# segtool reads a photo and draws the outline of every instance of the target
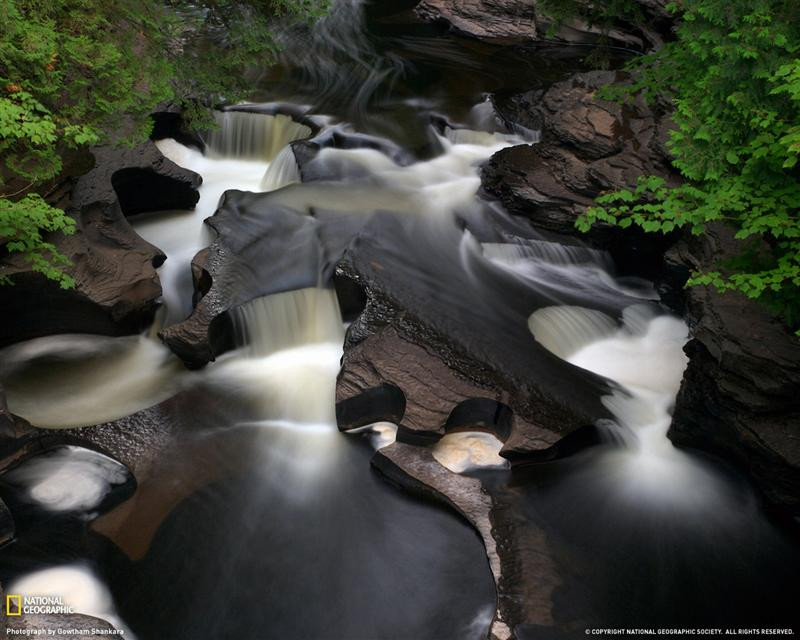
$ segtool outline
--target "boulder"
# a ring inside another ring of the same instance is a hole
[[[669,436],[677,445],[695,447],[716,453],[737,463],[746,471],[770,502],[795,513],[800,513],[800,396],[800,339],[761,304],[736,293],[719,293],[708,287],[691,287],[686,292],[686,317],[690,326],[692,339],[685,347],[689,362],[677,400]],[[714,225],[701,236],[678,244],[668,257],[674,273],[682,268],[686,277],[689,269],[717,267],[739,250],[731,229]]]
[[[604,192],[634,187],[640,175],[659,175],[673,185],[680,179],[671,167],[663,145],[671,122],[650,108],[640,99],[625,105],[598,99],[594,95],[600,87],[626,81],[625,75],[611,71],[593,71],[578,74],[543,91],[536,91],[503,99],[495,98],[495,107],[503,121],[541,129],[541,141],[534,145],[521,145],[504,149],[495,154],[482,170],[482,186],[485,194],[500,201],[511,213],[528,218],[535,227],[566,235],[575,235],[574,221]],[[652,275],[660,268],[660,256],[673,241],[671,237],[641,232],[638,228],[625,230],[600,224],[585,235],[587,241],[610,252],[624,272]]]
[[[138,236],[126,219],[126,215],[169,208],[191,208],[198,199],[199,176],[181,168],[165,158],[150,141],[131,149],[103,147],[94,150],[96,167],[78,179],[67,202],[59,203],[76,219],[77,229],[74,235],[49,234],[46,240],[54,243],[73,263],[66,271],[76,280],[74,289],[64,289],[31,270],[30,265],[16,253],[0,257],[0,271],[12,280],[14,286],[0,287],[0,302],[7,319],[0,330],[0,347],[27,339],[59,333],[90,333],[108,335],[122,335],[136,333],[151,323],[161,294],[161,288],[156,269],[166,258],[161,251]]]
[[[339,172],[337,167],[326,166],[322,163],[314,161],[322,150],[327,148],[342,149],[371,149],[379,152],[391,159],[399,165],[404,166],[414,162],[414,157],[412,153],[386,139],[350,131],[341,125],[328,128],[311,139],[294,141],[290,144],[303,182],[308,182],[318,180],[334,180],[342,178],[343,174]]]
[[[398,438],[408,442],[435,441],[451,428],[477,423],[505,442],[502,454],[511,459],[552,455],[557,441],[608,416],[599,399],[608,389],[606,381],[557,358],[535,341],[527,326],[527,318],[535,309],[552,303],[546,294],[528,286],[476,254],[464,268],[460,248],[461,229],[427,229],[425,221],[386,213],[376,214],[355,237],[337,268],[337,274],[363,288],[366,298],[365,310],[348,329],[336,394],[338,427],[344,431],[380,420],[395,421],[400,427]],[[442,238],[440,233],[451,233],[453,238]]]
[[[205,222],[216,231],[217,236],[210,246],[199,253],[192,262],[196,293],[196,304],[188,319],[165,328],[160,335],[167,345],[191,368],[201,367],[235,346],[230,310],[259,297],[290,290],[316,286],[331,282],[336,261],[349,237],[343,216],[307,215],[273,204],[271,195],[227,191],[222,198],[218,211]]]

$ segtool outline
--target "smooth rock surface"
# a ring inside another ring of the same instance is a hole
[[[691,287],[686,292],[686,315],[693,338],[684,348],[690,359],[677,401],[669,436],[676,444],[709,450],[734,460],[744,468],[770,501],[795,513],[800,513],[800,374],[800,341],[780,320],[775,318],[760,304],[737,293],[719,293],[709,287]],[[671,264],[682,265],[688,276],[688,268],[708,268],[733,255],[738,248],[730,230],[715,225],[702,236],[678,245],[669,255]]]
[[[210,247],[199,252],[192,263],[196,292],[196,303],[191,315],[183,322],[167,327],[160,334],[165,343],[191,368],[201,367],[235,345],[228,311],[256,298],[279,292],[323,285],[331,282],[334,266],[349,237],[346,232],[339,234],[335,227],[347,227],[340,217],[327,218],[307,215],[273,204],[268,194],[258,194],[229,191],[224,195],[217,213],[205,222],[218,233]]]
[[[125,218],[125,214],[157,210],[177,206],[189,208],[197,201],[200,177],[165,159],[150,141],[132,149],[102,148],[94,150],[97,167],[77,180],[70,201],[60,204],[76,219],[77,229],[74,235],[51,234],[46,238],[73,262],[66,270],[76,281],[75,289],[64,289],[31,270],[29,265],[15,253],[0,260],[0,270],[14,282],[14,287],[0,287],[0,305],[7,320],[0,330],[0,346],[46,335],[61,333],[91,333],[107,335],[123,335],[137,332],[151,323],[161,294],[161,287],[156,269],[166,258],[161,251],[138,236]]]
[[[444,434],[453,413],[466,402],[479,397],[489,401],[503,421],[486,420],[486,411],[477,412],[474,418],[505,443],[501,455],[510,458],[541,454],[563,437],[608,416],[599,399],[606,387],[603,380],[558,359],[536,342],[527,328],[527,317],[534,309],[547,304],[544,297],[481,260],[464,271],[458,256],[447,254],[445,242],[433,247],[411,220],[388,214],[378,214],[357,235],[337,268],[337,274],[360,285],[368,297],[365,310],[348,329],[336,396],[339,429],[346,430],[379,420],[395,421],[401,414],[399,439],[436,440]],[[387,388],[399,390],[400,402],[383,402],[385,415],[376,416],[374,389]],[[511,409],[510,429],[503,423]],[[462,425],[470,421],[462,416]]]

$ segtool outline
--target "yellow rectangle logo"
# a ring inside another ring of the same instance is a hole
[[[6,616],[21,616],[22,612],[22,600],[21,595],[6,595]]]

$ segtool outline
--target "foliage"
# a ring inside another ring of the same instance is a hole
[[[684,227],[699,235],[709,223],[719,221],[733,226],[744,250],[735,264],[719,265],[717,270],[693,274],[689,284],[713,286],[722,291],[734,290],[766,302],[793,325],[800,324],[800,169],[800,16],[794,0],[684,0],[669,7],[680,17],[676,40],[629,64],[636,77],[632,85],[605,90],[604,97],[630,96],[639,92],[651,100],[671,101],[675,128],[668,141],[674,164],[688,181],[681,186],[669,187],[659,178],[643,175],[635,189],[606,194],[578,220],[577,226],[584,230],[597,221],[625,227],[634,224],[647,231],[667,232]]]
[[[160,102],[180,101],[198,121],[209,113],[205,105],[224,99],[234,101],[245,96],[244,70],[255,62],[267,63],[275,56],[276,44],[270,30],[276,19],[307,20],[322,14],[327,0],[0,0],[0,251],[22,253],[39,272],[67,287],[73,283],[61,270],[69,261],[42,238],[42,231],[72,232],[75,224],[62,211],[48,206],[39,194],[62,173],[64,154],[75,148],[96,143],[133,143],[147,138],[152,125],[149,116]]]

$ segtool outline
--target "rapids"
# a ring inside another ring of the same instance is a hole
[[[482,541],[455,513],[404,494],[369,469],[373,453],[396,439],[397,425],[382,422],[345,435],[336,429],[335,390],[346,331],[336,291],[321,275],[317,285],[256,298],[229,313],[236,346],[200,371],[187,371],[156,336],[161,328],[184,320],[192,311],[191,259],[213,240],[204,220],[213,214],[226,190],[265,193],[262,204],[286,207],[301,217],[322,211],[368,220],[379,212],[397,214],[404,235],[393,238],[421,290],[447,302],[451,313],[442,324],[485,323],[522,336],[522,348],[540,345],[560,359],[608,379],[610,392],[600,400],[614,418],[600,423],[601,442],[562,459],[511,471],[495,436],[475,431],[448,433],[432,449],[433,458],[453,473],[479,479],[498,490],[522,527],[543,532],[561,573],[552,600],[552,629],[518,629],[517,637],[566,637],[577,628],[629,624],[714,624],[758,621],[758,603],[770,598],[770,611],[786,614],[786,587],[799,564],[797,546],[770,520],[748,482],[719,462],[676,449],[666,436],[685,363],[686,325],[663,308],[651,283],[618,275],[608,254],[519,231],[522,223],[480,198],[480,166],[501,148],[538,141],[538,131],[497,129],[484,93],[547,81],[557,71],[522,54],[495,52],[490,60],[476,44],[453,37],[370,32],[360,0],[338,0],[332,14],[313,29],[280,33],[285,46],[279,65],[259,71],[253,99],[292,104],[289,112],[313,116],[319,132],[283,113],[253,105],[217,112],[218,127],[204,136],[204,151],[165,138],[156,142],[165,157],[203,176],[199,202],[193,211],[165,211],[132,219],[134,230],[169,256],[160,270],[164,305],[156,325],[140,337],[52,336],[8,347],[0,353],[0,378],[11,410],[36,426],[57,429],[104,424],[104,433],[126,430],[144,408],[170,428],[152,443],[145,438],[130,445],[137,485],[133,495],[106,499],[124,479],[115,462],[70,451],[34,457],[3,479],[0,492],[9,504],[23,504],[17,542],[0,550],[0,578],[13,593],[61,595],[80,612],[105,618],[137,638],[301,638],[309,640],[487,638],[497,598]],[[298,164],[289,143],[308,139],[321,143],[316,156]],[[331,134],[369,136],[374,144],[336,147],[325,142]],[[546,303],[516,313],[520,291]],[[499,223],[489,239],[477,233],[489,220]]]

